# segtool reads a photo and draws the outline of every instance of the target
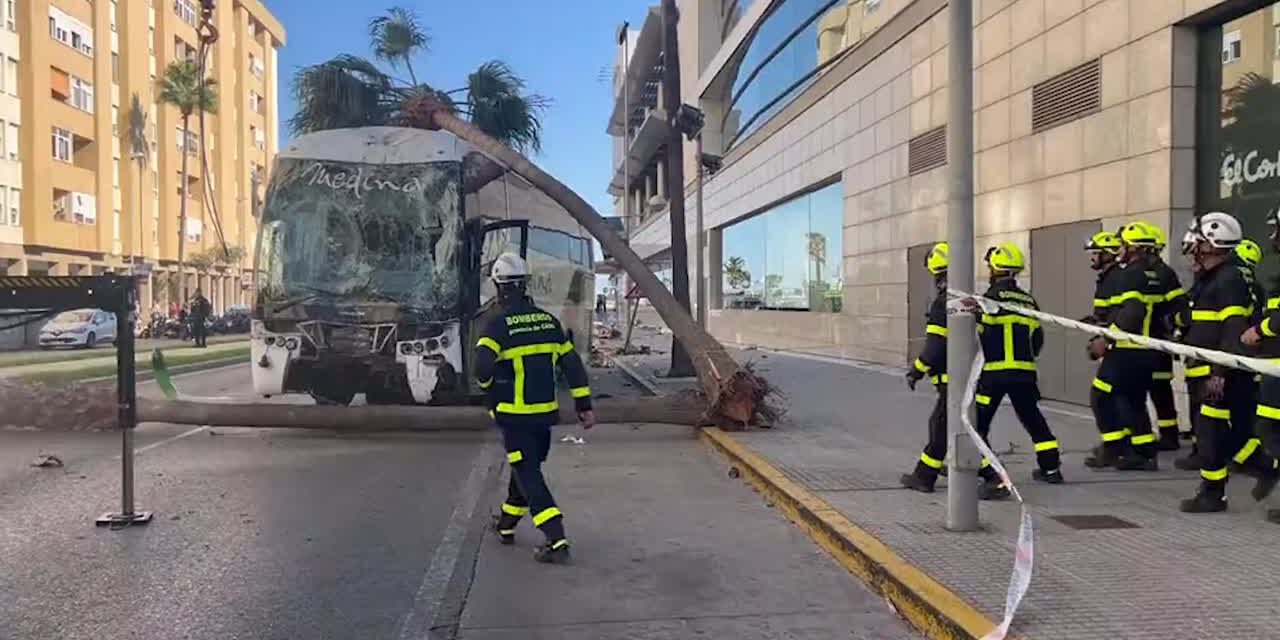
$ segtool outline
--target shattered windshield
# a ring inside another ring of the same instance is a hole
[[[459,256],[462,234],[459,188],[461,171],[458,162],[393,165],[342,163],[301,159],[280,159],[265,200],[257,259],[259,298],[275,308],[321,298],[339,299],[343,302],[392,301],[437,318],[454,318],[459,314]]]

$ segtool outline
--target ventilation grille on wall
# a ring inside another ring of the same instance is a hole
[[[908,167],[910,175],[924,172],[945,165],[947,160],[946,124],[914,137],[909,141],[908,152]]]
[[[1095,59],[1035,85],[1032,94],[1032,131],[1037,132],[1087,116],[1101,110],[1101,71],[1099,59]]]

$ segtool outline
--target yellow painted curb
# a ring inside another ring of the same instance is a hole
[[[937,640],[974,640],[982,637],[996,626],[995,622],[936,580],[895,553],[877,538],[857,526],[819,497],[790,479],[761,456],[740,443],[730,434],[714,427],[701,430],[701,440],[736,465],[742,477],[767,497],[844,567],[875,591],[888,599],[902,616],[928,637]]]

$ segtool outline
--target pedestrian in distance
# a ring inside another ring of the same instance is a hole
[[[1003,305],[1010,304],[1038,311],[1038,304],[1032,295],[1020,288],[1015,277],[1025,269],[1026,260],[1022,250],[1010,243],[1002,243],[987,250],[984,260],[988,268],[990,286],[983,296],[1003,304],[992,312],[981,311],[978,324],[979,340],[984,360],[975,395],[977,424],[976,428],[985,441],[995,415],[1004,397],[1008,397],[1021,424],[1033,441],[1038,465],[1032,476],[1034,480],[1051,484],[1063,484],[1059,445],[1038,405],[1041,396],[1037,381],[1036,362],[1044,343],[1044,333],[1038,320],[1018,313]],[[1004,498],[1010,492],[1006,486],[987,482],[979,492]]]
[[[207,329],[206,322],[212,311],[210,302],[203,295],[201,290],[197,288],[190,303],[190,312],[188,316],[191,327],[191,334],[196,348],[207,348]]]
[[[1155,352],[1134,340],[1117,340],[1096,336],[1089,341],[1088,351],[1090,358],[1101,359],[1090,393],[1090,402],[1101,437],[1101,447],[1085,460],[1085,466],[1096,469],[1113,467],[1119,470],[1158,471],[1156,438],[1146,407],[1146,400],[1152,385],[1153,374],[1159,365]],[[1150,224],[1135,222],[1123,226],[1117,234],[1120,240],[1117,266],[1101,283],[1097,298],[1105,301],[1106,317],[1102,325],[1114,330],[1150,338],[1157,318],[1157,308],[1164,303],[1166,292],[1157,272],[1150,265],[1150,254],[1157,241]]]
[[[1271,493],[1280,478],[1276,462],[1263,450],[1253,432],[1254,417],[1257,409],[1256,384],[1252,373],[1213,363],[1194,361],[1187,363],[1188,377],[1197,380],[1191,389],[1194,399],[1199,402],[1199,412],[1195,419],[1202,481],[1194,497],[1182,501],[1180,510],[1190,513],[1220,512],[1227,509],[1226,486],[1229,472],[1228,464],[1231,460],[1259,477],[1252,493],[1255,499],[1261,500]],[[1234,217],[1222,212],[1209,212],[1197,219],[1192,240],[1192,256],[1202,274],[1190,302],[1190,321],[1184,340],[1188,345],[1244,355],[1243,341],[1253,314],[1253,293],[1249,282],[1235,262],[1235,249],[1243,239],[1241,225]],[[1198,369],[1201,375],[1191,376],[1192,369]]]
[[[944,242],[935,245],[926,257],[925,267],[934,278],[935,296],[930,305],[927,315],[925,334],[925,345],[920,355],[912,364],[906,376],[907,385],[913,392],[919,380],[928,377],[936,389],[936,400],[928,422],[928,440],[912,472],[902,476],[900,482],[904,487],[926,493],[933,493],[939,475],[944,474],[944,462],[947,451],[947,391],[949,379],[947,372],[947,271],[949,264],[949,245]],[[987,460],[979,472],[984,487],[1000,485],[998,476]],[[983,498],[999,497],[999,492],[983,492]]]
[[[561,513],[541,471],[550,451],[551,429],[559,420],[557,369],[562,372],[569,385],[580,425],[587,430],[595,424],[586,368],[556,317],[537,307],[525,293],[528,272],[526,262],[516,254],[504,253],[495,261],[490,274],[497,290],[496,308],[480,332],[475,348],[475,373],[479,386],[487,392],[488,409],[500,430],[511,472],[507,497],[494,521],[494,529],[503,545],[514,544],[517,525],[525,515],[531,515],[533,524],[544,533],[545,543],[535,551],[535,560],[544,563],[565,563],[571,556]]]

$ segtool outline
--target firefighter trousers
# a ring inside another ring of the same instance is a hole
[[[1037,404],[1041,398],[1034,372],[984,372],[978,382],[975,400],[977,407],[977,429],[985,439],[995,415],[1003,399],[1007,395],[1021,424],[1033,441],[1039,467],[1043,473],[1058,470],[1060,466],[1060,454],[1058,442]]]
[[[1149,394],[1157,416],[1157,425],[1160,437],[1176,442],[1178,433],[1178,418],[1174,393],[1172,388],[1173,374],[1173,355],[1161,352],[1155,352],[1153,356],[1155,363]],[[1145,401],[1143,405],[1145,411]]]
[[[1255,434],[1260,440],[1267,454],[1274,458],[1280,458],[1280,378],[1268,376],[1263,376],[1259,389],[1259,393],[1256,411]]]
[[[565,539],[563,518],[546,483],[541,467],[548,457],[551,438],[551,425],[539,426],[524,425],[512,426],[500,425],[507,459],[511,472],[508,488],[508,497],[502,506],[498,524],[498,532],[503,535],[513,534],[517,524],[524,515],[532,513],[532,521],[545,535],[550,544]]]
[[[932,485],[944,467],[948,446],[947,395],[947,383],[935,384],[937,398],[928,422],[928,441],[922,452],[914,472],[916,476]],[[979,473],[984,480],[993,481],[999,477],[984,457]],[[987,431],[979,425],[976,429],[986,441]]]
[[[1134,453],[1145,458],[1154,458],[1157,452],[1155,444],[1156,439],[1146,408],[1146,401],[1156,366],[1155,353],[1147,350],[1114,348],[1104,356],[1092,384],[1090,402],[1104,448],[1116,454],[1126,453],[1130,444]]]
[[[1275,474],[1276,461],[1261,447],[1261,443],[1254,433],[1254,419],[1257,408],[1257,386],[1251,373],[1231,372],[1225,378],[1222,397],[1212,401],[1207,396],[1207,378],[1200,378],[1189,384],[1194,398],[1199,402],[1200,408],[1195,418],[1198,451],[1202,461],[1201,474],[1204,488],[1219,493],[1225,489],[1228,475],[1228,463],[1232,461],[1261,475]]]

